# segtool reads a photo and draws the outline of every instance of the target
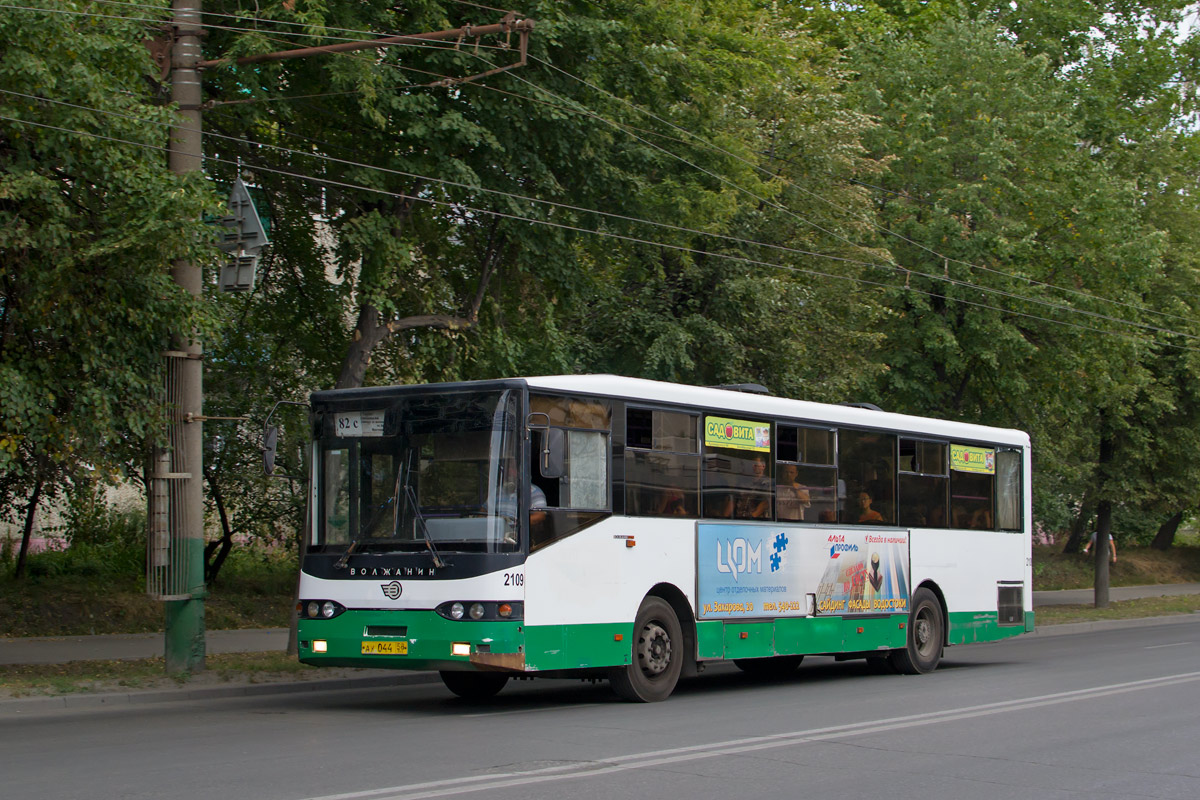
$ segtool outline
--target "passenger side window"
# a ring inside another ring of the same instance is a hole
[[[771,424],[765,421],[743,420],[706,416],[704,420],[704,440],[703,513],[705,517],[732,519],[774,519],[773,498],[774,493]]]
[[[1000,448],[996,454],[997,514],[998,527],[1002,530],[1017,531],[1022,529],[1023,494],[1021,480],[1022,450]]]
[[[951,525],[956,528],[987,530],[994,530],[993,504],[996,466],[995,449],[956,444],[950,445],[951,482]]]
[[[838,445],[840,522],[846,524],[896,525],[895,486],[897,437],[886,433],[848,429],[838,429]]]
[[[949,526],[947,515],[948,485],[947,443],[901,438],[899,442],[899,525],[917,527],[945,528]]]
[[[699,514],[699,464],[697,415],[654,409],[628,408],[626,415],[625,483],[627,514],[635,516],[668,516],[694,518]]]
[[[837,478],[835,462],[835,432],[831,430],[782,425],[778,425],[776,440],[776,518],[781,521],[836,522],[836,494]]]

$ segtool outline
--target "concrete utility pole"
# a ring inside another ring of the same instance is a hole
[[[166,398],[172,413],[169,423],[169,454],[159,454],[153,461],[155,479],[165,484],[169,543],[167,555],[169,578],[160,589],[165,602],[165,659],[168,673],[203,670],[205,665],[203,514],[202,348],[195,331],[175,331],[172,349],[167,352]],[[169,165],[173,172],[183,175],[202,169],[201,89],[199,65],[201,58],[201,0],[175,0],[170,75],[172,99],[178,106],[177,124],[170,132]],[[197,298],[203,291],[201,267],[188,260],[173,261],[171,275],[179,287]],[[164,516],[158,508],[151,519]],[[161,469],[169,463],[169,471],[164,474]]]
[[[205,665],[204,597],[203,432],[202,347],[195,331],[176,331],[167,357],[166,400],[171,412],[168,428],[168,446],[155,449],[148,472],[149,538],[147,576],[148,592],[165,602],[165,655],[167,672],[200,671]],[[202,61],[201,0],[174,0],[172,29],[168,37],[171,95],[178,108],[177,123],[170,132],[169,165],[173,172],[183,175],[203,169],[201,70],[229,63],[226,59]],[[442,86],[470,81],[525,65],[528,38],[536,23],[509,13],[497,24],[390,37],[311,48],[303,48],[237,59],[237,65],[440,40],[479,41],[481,36],[518,33],[519,61],[476,74],[437,82]],[[198,298],[203,294],[202,268],[187,259],[172,264],[172,278],[181,289]]]

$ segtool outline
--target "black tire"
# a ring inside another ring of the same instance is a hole
[[[748,675],[769,679],[778,679],[785,678],[793,674],[802,662],[804,655],[787,655],[773,657],[742,659],[734,659],[735,666]]]
[[[631,664],[611,670],[609,675],[612,688],[620,697],[633,702],[661,702],[671,695],[678,681],[685,656],[682,630],[675,612],[667,602],[657,597],[647,597],[635,618]]]
[[[906,648],[892,651],[889,657],[892,666],[899,673],[912,675],[929,673],[937,668],[942,654],[946,627],[940,604],[933,592],[925,588],[920,588],[911,596],[911,606],[907,628]]]
[[[490,698],[499,693],[507,683],[509,677],[506,673],[441,671],[440,676],[443,682],[449,690],[457,696],[472,700],[480,700]]]

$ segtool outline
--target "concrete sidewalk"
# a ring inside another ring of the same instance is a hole
[[[81,660],[122,660],[160,657],[164,655],[164,633],[86,636],[7,638],[0,639],[0,664],[50,664]],[[288,634],[287,628],[254,630],[216,630],[206,632],[207,652],[212,654],[246,652],[282,651],[286,649]],[[1200,583],[1117,587],[1110,588],[1110,600],[1117,601],[1141,598],[1200,593]],[[1034,591],[1033,598],[1034,607],[1071,604],[1091,604],[1095,598],[1092,588],[1060,591]]]

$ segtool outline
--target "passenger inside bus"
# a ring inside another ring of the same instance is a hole
[[[733,518],[735,509],[735,501],[733,492],[723,491],[725,492],[705,492],[705,516],[726,519]]]
[[[882,524],[885,520],[880,512],[872,508],[872,500],[871,496],[868,492],[864,491],[859,493],[858,498],[858,508],[859,510],[858,523],[863,524]]]
[[[777,515],[779,520],[804,520],[805,509],[810,508],[811,502],[809,490],[798,481],[798,469],[796,465],[783,463],[779,465],[779,477],[777,485]]]
[[[655,504],[655,514],[659,516],[689,516],[683,492],[674,488],[659,489],[657,500]]]
[[[767,474],[766,461],[763,456],[756,456],[752,463],[752,477],[750,485],[750,491],[739,493],[736,509],[736,516],[741,519],[760,519],[767,518],[770,514],[770,500],[772,488],[771,479]]]

